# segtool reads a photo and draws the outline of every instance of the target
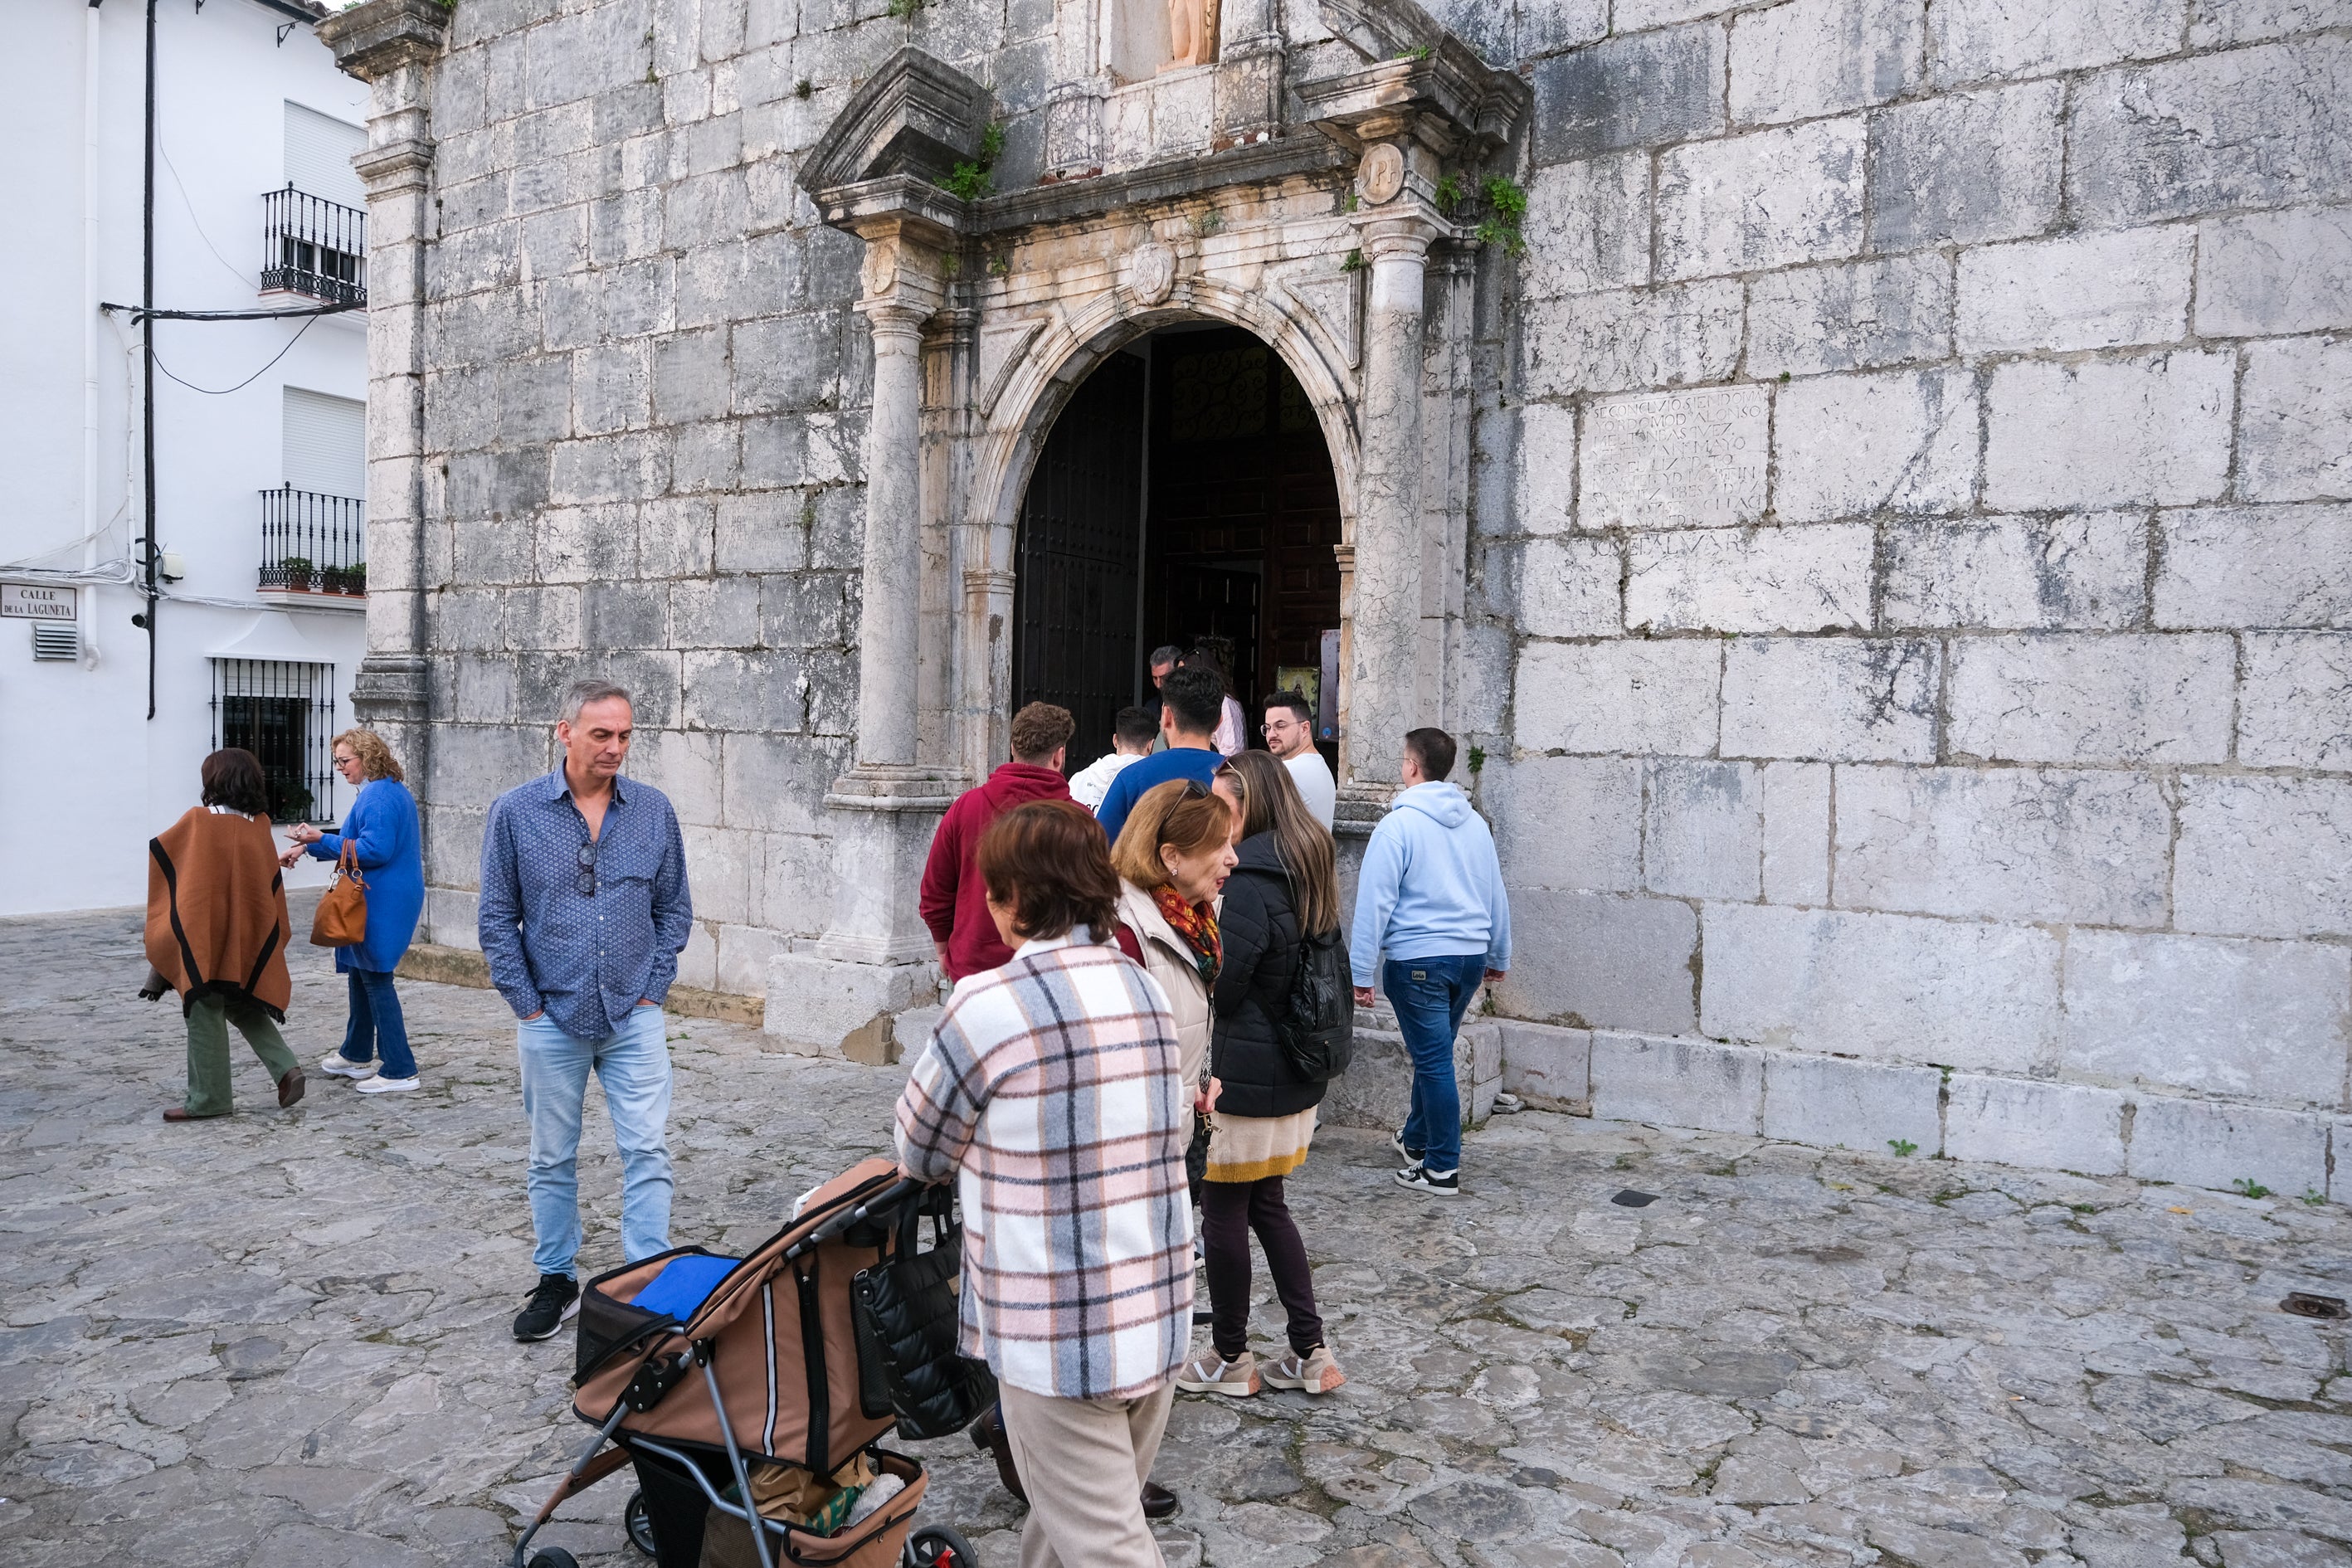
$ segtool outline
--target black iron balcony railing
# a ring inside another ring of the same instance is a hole
[[[358,499],[286,489],[262,491],[262,555],[257,586],[268,591],[357,595],[366,593],[364,503]]]
[[[291,185],[265,195],[265,261],[261,281],[265,290],[285,289],[331,303],[365,305],[365,213],[302,193]]]

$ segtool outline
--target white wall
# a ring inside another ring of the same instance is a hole
[[[243,389],[209,397],[159,376],[156,406],[159,542],[188,563],[158,616],[155,719],[147,720],[147,637],[131,624],[140,595],[125,585],[83,592],[80,628],[96,653],[78,664],[32,662],[28,622],[0,621],[0,915],[140,903],[145,895],[144,842],[196,799],[196,766],[212,743],[210,651],[236,640],[259,615],[259,491],[280,483],[282,388],[288,384],[352,399],[366,395],[363,317],[321,318],[288,349],[300,323],[161,323],[155,339],[163,364],[197,387]],[[140,299],[144,6],[121,2],[90,13],[82,0],[25,0],[10,8],[11,48],[0,54],[0,121],[12,149],[9,242],[0,251],[0,572],[25,564],[82,567],[86,485],[83,452],[86,18],[99,19],[97,295],[124,304]],[[163,0],[158,28],[157,304],[170,309],[229,310],[301,305],[300,300],[259,297],[263,193],[285,184],[284,105],[289,100],[353,123],[364,119],[366,89],[340,73],[306,23],[277,41],[285,16],[247,0]],[[96,563],[133,561],[141,519],[136,331],[119,316],[100,322]],[[277,612],[335,663],[338,723],[350,723],[349,685],[364,649],[363,617],[354,610]]]

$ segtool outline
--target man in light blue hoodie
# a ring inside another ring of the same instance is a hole
[[[1360,878],[1349,947],[1357,1003],[1372,1005],[1375,974],[1396,1013],[1415,1069],[1409,1118],[1391,1142],[1408,1164],[1395,1174],[1400,1185],[1433,1195],[1457,1195],[1461,1114],[1453,1047],[1462,1017],[1482,981],[1499,980],[1509,965],[1509,910],[1491,833],[1460,788],[1445,781],[1456,756],[1455,742],[1442,730],[1424,727],[1405,735],[1401,792],[1370,839]]]

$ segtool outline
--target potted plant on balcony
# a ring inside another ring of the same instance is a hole
[[[281,585],[289,591],[308,592],[312,588],[313,563],[308,556],[289,555],[281,558],[278,564]]]

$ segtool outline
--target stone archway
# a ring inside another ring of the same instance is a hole
[[[1209,319],[1245,329],[1270,345],[1304,390],[1332,459],[1341,508],[1341,824],[1367,822],[1383,807],[1404,731],[1442,719],[1455,681],[1466,557],[1475,240],[1440,202],[1505,143],[1528,104],[1525,83],[1492,69],[1407,0],[1319,0],[1328,24],[1367,60],[1361,68],[1296,84],[1307,116],[1206,153],[970,199],[949,195],[956,166],[980,155],[989,94],[955,68],[911,46],[893,57],[846,105],[799,170],[826,222],[866,241],[859,310],[875,353],[866,457],[856,762],[832,787],[838,900],[835,926],[809,950],[777,961],[769,1029],[798,1049],[875,1047],[890,1015],[929,995],[931,941],[916,918],[914,890],[935,814],[1003,756],[1009,710],[1016,518],[1040,449],[1071,388],[1123,343],[1171,322]],[[1244,51],[1216,69],[1265,71],[1273,57]]]

